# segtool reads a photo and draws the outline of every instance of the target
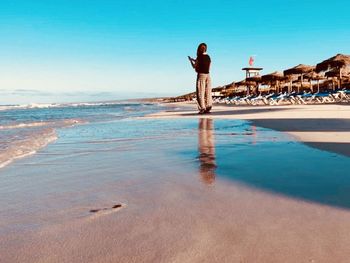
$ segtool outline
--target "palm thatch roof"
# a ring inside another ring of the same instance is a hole
[[[312,71],[304,75],[304,78],[311,80],[322,80],[326,78],[320,74],[319,74],[314,71]]]
[[[245,80],[246,79],[242,80],[238,82],[235,83],[235,86],[239,87],[240,86],[246,86],[247,85],[247,81]]]
[[[350,55],[338,54],[337,55],[330,58],[316,65],[316,72],[326,71],[331,69],[334,68],[341,68],[350,65]]]
[[[235,87],[235,82],[233,82],[231,83],[226,85],[226,89],[233,88]]]
[[[227,88],[219,93],[223,94],[221,95],[228,96],[235,93],[236,91],[237,93],[237,88],[235,87],[230,86],[232,87],[228,88]]]
[[[284,75],[280,72],[275,71],[275,72],[268,74],[262,76],[261,79],[262,82],[269,82],[285,80],[285,79]]]
[[[350,75],[343,75],[342,77],[346,80],[350,80]]]
[[[325,76],[328,78],[335,77],[339,77],[340,75],[340,70],[338,69],[335,69],[331,70],[325,73]]]
[[[217,87],[212,89],[213,92],[220,92],[224,90],[225,88],[226,90],[226,86],[221,86],[223,87]]]
[[[308,73],[314,70],[315,68],[314,66],[306,65],[302,64],[300,64],[292,68],[285,70],[284,71],[284,75],[286,76],[299,74],[303,74]]]

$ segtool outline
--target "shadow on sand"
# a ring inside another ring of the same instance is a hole
[[[288,132],[350,132],[350,119],[272,119],[266,120],[256,119],[254,120],[250,120],[253,124],[263,128],[267,128],[279,131]],[[326,151],[332,152],[350,157],[350,143],[328,142],[307,142],[305,144],[311,147]]]
[[[211,134],[213,127],[212,122],[206,123],[204,118],[199,120],[199,129],[198,133],[199,143],[199,153],[201,165],[200,172],[202,178],[212,178],[208,182],[213,183],[215,175],[245,184],[255,188],[309,202],[313,202],[345,209],[350,209],[350,158],[323,151],[315,150],[304,145],[293,141],[267,142],[252,144],[236,144],[234,138],[230,145],[219,144],[215,146],[214,135],[221,136],[217,133]],[[314,147],[334,152],[332,145],[325,143],[309,144]],[[340,131],[331,125],[339,120],[329,120],[329,130]],[[320,120],[295,120],[294,125],[299,126],[301,122],[311,122]],[[344,144],[342,149],[349,148],[350,144]],[[262,126],[273,128],[272,125],[265,125],[259,121]],[[305,131],[311,130],[307,126],[303,126]],[[210,136],[208,141],[204,136]],[[347,150],[343,155],[348,155]],[[287,120],[275,120],[277,122]],[[289,129],[294,130],[292,125]]]
[[[264,120],[260,119],[254,119],[250,120],[256,125],[262,127],[280,131],[298,131],[296,132],[304,131],[321,132],[319,131],[330,132],[344,132],[342,131],[350,132],[350,119],[312,119],[308,118],[306,119],[268,119]]]

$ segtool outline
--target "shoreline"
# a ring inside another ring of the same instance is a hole
[[[344,104],[300,105],[264,106],[238,106],[214,104],[214,106],[211,114],[203,115],[198,115],[195,103],[191,102],[178,102],[176,103],[168,103],[169,110],[148,115],[143,118],[201,118],[224,119],[236,119],[248,121],[257,126],[287,133],[297,140],[305,144],[318,149],[328,151],[350,157],[350,105]]]

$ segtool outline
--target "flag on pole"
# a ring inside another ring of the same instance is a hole
[[[251,56],[249,60],[249,65],[252,66],[253,66],[254,62],[254,58]]]

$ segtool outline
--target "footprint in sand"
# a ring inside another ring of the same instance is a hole
[[[120,203],[110,207],[103,208],[97,209],[91,209],[89,212],[94,214],[94,216],[100,216],[110,214],[116,212],[125,207],[126,207],[126,204],[122,204]]]

